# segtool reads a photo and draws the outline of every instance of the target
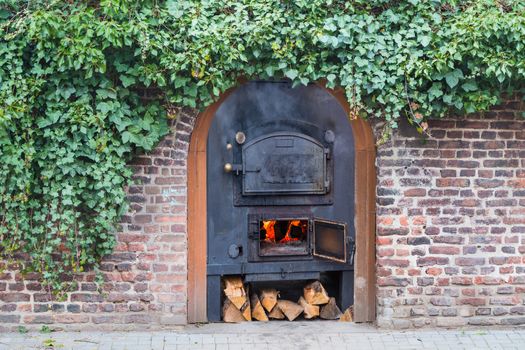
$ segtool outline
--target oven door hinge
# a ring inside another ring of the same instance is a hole
[[[324,151],[326,159],[330,159],[331,157],[331,153],[329,148],[324,148]]]
[[[352,237],[348,236],[347,239],[347,243],[349,247],[350,254],[349,261],[350,265],[354,265],[354,261],[356,248],[355,240]]]
[[[248,234],[248,238],[251,240],[259,240],[260,233],[259,226],[259,222],[260,222],[259,218],[255,219],[250,219],[249,221]]]
[[[327,162],[330,158],[331,157],[331,153],[330,148],[324,148],[325,158],[325,172],[327,171]],[[330,192],[330,182],[329,178],[328,173],[325,173],[325,177],[324,185],[325,191],[326,193]]]

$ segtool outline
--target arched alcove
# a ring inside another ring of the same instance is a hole
[[[354,219],[356,236],[356,250],[354,280],[354,317],[356,322],[365,322],[375,320],[375,186],[376,182],[374,137],[371,129],[367,122],[361,119],[350,121],[355,145],[355,215]],[[207,287],[206,276],[207,228],[207,160],[206,156],[208,131],[217,110],[226,99],[236,89],[231,89],[222,95],[219,100],[210,106],[198,116],[191,137],[188,158],[188,291],[188,323],[207,322],[206,307],[206,291]],[[327,89],[337,100],[348,114],[350,108],[342,89],[331,90]]]

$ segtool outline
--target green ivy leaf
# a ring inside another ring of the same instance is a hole
[[[97,111],[98,109],[101,113],[106,114],[112,109],[110,105],[106,102],[101,102],[96,105]]]
[[[467,92],[475,91],[479,88],[478,87],[475,81],[470,81],[465,83],[461,86],[463,90]]]
[[[285,76],[292,80],[294,80],[298,75],[298,71],[294,69],[289,69],[284,72]]]
[[[131,76],[122,74],[119,77],[124,87],[126,87],[126,88],[134,84],[135,84],[135,78]]]
[[[457,69],[453,70],[454,71],[449,72],[445,75],[445,79],[450,88],[454,88],[458,83],[460,78],[463,78],[463,73],[461,70]]]
[[[423,47],[427,47],[431,41],[431,37],[429,36],[424,36],[420,37],[420,42]]]

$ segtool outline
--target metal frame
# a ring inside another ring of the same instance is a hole
[[[268,220],[281,221],[287,220],[289,221],[296,220],[307,221],[309,226],[308,227],[309,232],[311,229],[311,225],[312,221],[311,218],[291,218],[287,217],[283,218],[273,218],[267,219],[266,217],[263,217],[259,218],[259,223],[262,221],[270,221]],[[286,256],[295,257],[300,256],[311,255],[311,244],[310,235],[308,232],[306,239],[306,244],[307,252],[304,254],[294,254],[288,255]],[[270,257],[283,257],[283,255],[261,255],[260,251],[260,247],[261,241],[259,237],[258,251],[258,255],[263,258]]]
[[[260,221],[267,220],[308,220],[311,228],[311,222],[312,216],[305,216],[300,214],[294,218],[287,215],[279,216],[279,214],[253,214],[248,214],[248,233],[249,237],[248,252],[248,262],[275,262],[298,261],[312,260],[314,258],[310,252],[306,254],[282,255],[260,255]],[[307,234],[307,249],[311,251],[311,235]],[[255,219],[257,222],[256,238],[250,236],[255,234],[253,226]]]

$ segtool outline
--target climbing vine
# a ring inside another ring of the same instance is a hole
[[[0,250],[3,261],[18,263],[21,270],[41,272],[44,282],[53,290],[64,290],[64,275],[95,267],[102,256],[112,251],[116,226],[126,209],[125,185],[130,184],[131,172],[125,165],[134,155],[151,150],[167,131],[168,106],[205,107],[227,89],[238,84],[239,79],[290,79],[295,86],[325,79],[328,87],[340,86],[345,89],[352,110],[349,117],[384,118],[389,128],[396,128],[398,118],[408,118],[421,132],[427,128],[426,119],[442,117],[449,111],[467,112],[482,111],[497,103],[502,93],[513,93],[523,89],[525,76],[525,6],[520,0],[424,1],[357,0],[353,1],[331,0],[192,0],[93,0],[87,1],[31,0],[2,0],[0,6]]]

